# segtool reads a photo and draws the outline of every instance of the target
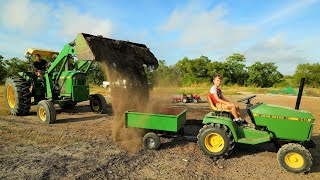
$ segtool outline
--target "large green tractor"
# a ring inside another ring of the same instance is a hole
[[[312,156],[308,149],[311,148],[315,148],[316,144],[311,139],[315,118],[308,112],[299,109],[300,102],[303,89],[304,78],[300,84],[300,88],[295,109],[280,106],[272,105],[260,102],[254,105],[250,103],[253,96],[237,101],[240,102],[245,102],[247,106],[246,109],[249,116],[254,126],[239,126],[229,119],[231,115],[227,112],[222,112],[214,111],[209,113],[204,117],[203,122],[204,126],[199,132],[198,137],[198,144],[204,153],[216,159],[227,157],[233,152],[236,143],[253,145],[268,142],[273,142],[279,148],[277,158],[280,166],[287,171],[296,173],[307,172],[309,171],[312,165]]]
[[[73,108],[79,102],[90,100],[90,106],[92,111],[98,113],[106,113],[106,100],[102,95],[98,94],[89,95],[89,87],[86,80],[88,72],[93,61],[107,61],[116,67],[117,63],[122,59],[116,58],[129,55],[136,56],[135,52],[137,51],[141,54],[150,55],[149,50],[145,45],[131,42],[115,40],[83,33],[79,33],[74,41],[65,45],[60,53],[48,50],[34,49],[29,49],[26,54],[33,55],[38,54],[47,57],[57,55],[55,59],[45,72],[43,78],[39,77],[33,72],[19,72],[16,76],[7,78],[5,86],[5,96],[7,106],[11,114],[18,116],[28,115],[31,105],[37,105],[37,114],[39,122],[49,124],[56,122],[56,111],[53,104],[58,104],[62,109]],[[70,62],[74,61],[78,62],[72,67]]]

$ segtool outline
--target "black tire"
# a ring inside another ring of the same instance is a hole
[[[47,124],[52,124],[56,122],[56,111],[52,102],[47,100],[43,100],[39,102],[37,106],[37,114],[38,120],[40,123]]]
[[[11,77],[7,78],[5,85],[5,96],[6,104],[11,114],[18,116],[21,116],[28,115],[30,110],[31,102],[31,93],[29,89],[30,85],[29,84],[24,78],[15,76],[16,77]]]
[[[197,137],[198,141],[198,144],[201,150],[207,155],[216,159],[220,159],[228,156],[232,153],[235,146],[235,142],[232,134],[230,130],[227,126],[219,124],[211,124],[207,125],[204,125],[202,129],[201,128]],[[213,140],[215,144],[211,144]]]
[[[90,100],[90,107],[93,112],[103,114],[107,113],[107,106],[106,99],[100,94],[95,94],[91,96],[92,98]]]
[[[306,148],[299,144],[290,143],[282,146],[279,150],[277,154],[277,159],[280,166],[285,170],[289,172],[298,173],[304,173],[310,171],[313,161],[311,154]]]
[[[59,104],[59,105],[62,110],[68,110],[72,109],[76,106],[77,102],[66,102]]]
[[[161,143],[160,141],[160,137],[156,134],[152,132],[150,132],[146,134],[145,135],[143,138],[143,144],[145,149],[148,149],[155,150],[159,149]]]

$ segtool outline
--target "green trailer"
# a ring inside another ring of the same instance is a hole
[[[312,138],[312,133],[314,125],[315,117],[310,113],[299,109],[300,102],[303,90],[304,82],[302,78],[295,108],[291,108],[263,103],[261,102],[255,104],[251,104],[251,100],[256,96],[251,96],[237,101],[246,103],[246,109],[252,123],[251,127],[236,124],[232,119],[232,114],[215,110],[205,115],[202,122],[202,127],[196,137],[199,148],[207,155],[211,157],[215,160],[225,158],[231,155],[234,149],[236,144],[243,144],[254,145],[269,142],[274,143],[278,149],[277,157],[280,167],[287,171],[295,173],[304,173],[310,171],[313,163],[313,159],[309,149],[317,147]],[[126,127],[131,127],[145,129],[148,131],[143,138],[143,144],[148,149],[158,149],[160,145],[160,140],[159,136],[168,135],[176,135],[191,138],[184,135],[184,127],[189,124],[198,126],[197,121],[186,121],[186,110],[172,110],[166,112],[153,114],[149,113],[131,112],[126,112]]]
[[[125,115],[125,126],[127,127],[145,129],[147,133],[143,136],[143,144],[146,149],[158,149],[160,146],[160,137],[175,137],[184,135],[184,127],[186,123],[186,115],[187,109],[180,109],[162,108],[159,112],[155,113],[146,113],[130,111],[127,111]]]

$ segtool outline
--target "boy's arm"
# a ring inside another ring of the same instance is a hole
[[[225,102],[230,102],[230,101],[226,99],[222,94],[221,97],[222,95],[222,100],[227,101]]]
[[[222,95],[222,99],[218,97],[218,95],[217,94],[213,94],[214,98],[218,101],[216,102],[227,105],[231,104],[227,101],[226,102],[226,98],[225,100],[223,96]]]

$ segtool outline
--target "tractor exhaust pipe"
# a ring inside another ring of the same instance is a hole
[[[299,92],[297,98],[295,109],[298,110],[299,110],[299,108],[301,100],[303,90],[304,86],[305,78],[301,78],[300,87],[299,88]]]

